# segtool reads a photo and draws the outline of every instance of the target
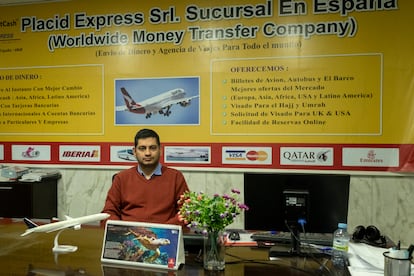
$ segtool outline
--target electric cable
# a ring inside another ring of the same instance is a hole
[[[328,273],[328,275],[332,275],[330,269],[326,266],[327,260],[323,263],[319,260],[312,251],[313,250],[309,250],[309,252],[302,253],[304,252],[298,253],[306,258],[308,256],[319,265],[319,271],[323,273],[323,269],[325,269]],[[315,249],[308,244],[302,244],[299,237],[297,236],[289,225],[287,221],[285,219],[285,225],[292,236],[296,241],[298,243],[299,247],[303,246],[309,249]],[[302,219],[298,219],[298,223],[301,225],[303,234],[306,238],[306,233],[304,224],[306,223],[306,220]],[[327,252],[321,252],[325,255],[330,255],[325,253]]]

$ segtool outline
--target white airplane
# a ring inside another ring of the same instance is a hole
[[[27,218],[24,218],[24,221],[29,228],[20,236],[25,236],[34,232],[47,232],[47,233],[55,231],[72,227],[77,230],[81,228],[81,224],[83,224],[96,221],[103,220],[109,217],[109,214],[103,213],[95,214],[76,218],[72,218],[68,216],[65,216],[66,220],[61,221],[42,225],[39,225]]]
[[[55,237],[54,242],[54,246],[52,249],[53,252],[58,253],[63,253],[74,252],[78,249],[77,246],[67,245],[60,245],[58,241],[60,233],[64,230],[72,227],[76,230],[80,229],[82,224],[103,220],[109,217],[109,214],[103,213],[96,214],[75,218],[72,218],[66,215],[66,220],[47,224],[39,225],[27,218],[24,218],[24,221],[29,228],[20,236],[25,236],[32,233],[37,232],[44,232],[49,233],[55,231],[59,231]]]
[[[199,97],[200,96],[185,97],[185,93],[184,89],[180,88],[173,89],[156,96],[147,99],[139,103],[135,102],[135,101],[130,95],[124,87],[120,89],[126,105],[120,106],[116,106],[116,111],[128,111],[133,113],[142,114],[146,114],[146,119],[150,118],[152,114],[156,114],[157,113],[165,115],[163,116],[168,116],[172,113],[170,109],[172,105],[177,104],[182,105],[180,106],[185,107],[190,104],[192,99]]]

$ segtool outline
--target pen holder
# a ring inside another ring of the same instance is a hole
[[[383,253],[384,259],[384,276],[405,276],[410,275],[411,271],[411,258],[413,257],[409,256],[409,255],[407,250],[392,250]]]

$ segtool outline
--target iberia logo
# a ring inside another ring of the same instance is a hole
[[[263,161],[267,159],[268,158],[268,154],[264,151],[257,151],[251,150],[247,152],[246,157],[248,160],[255,161],[255,160],[259,161]]]
[[[75,146],[67,145],[63,145],[59,147],[60,157],[60,161],[66,161],[89,162],[99,162],[100,160],[101,153],[100,146],[83,146],[73,145]]]
[[[89,157],[99,157],[99,151],[97,150],[94,150],[90,151],[65,151],[62,153],[62,157],[78,157],[82,158]]]

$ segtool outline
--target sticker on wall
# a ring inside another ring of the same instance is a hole
[[[100,162],[101,150],[100,146],[83,146],[77,145],[79,146],[72,146],[64,145],[59,147],[59,161],[65,161],[88,162]]]
[[[222,163],[225,164],[272,164],[272,147],[222,147]]]
[[[307,147],[280,147],[280,165],[293,165],[316,166],[333,166],[334,161],[333,152],[334,152],[333,148]]]
[[[132,146],[111,146],[110,149],[110,161],[113,162],[137,162],[136,158],[134,154]]]
[[[209,147],[195,146],[191,147],[181,146],[174,147],[170,146],[166,146],[164,150],[164,161],[168,163],[168,162],[173,163],[210,163],[211,153],[211,148]]]
[[[12,160],[16,160],[37,161],[50,161],[51,159],[51,146],[47,145],[12,145]]]
[[[342,160],[343,166],[353,166],[376,167],[399,167],[399,148],[343,148],[342,153]]]

